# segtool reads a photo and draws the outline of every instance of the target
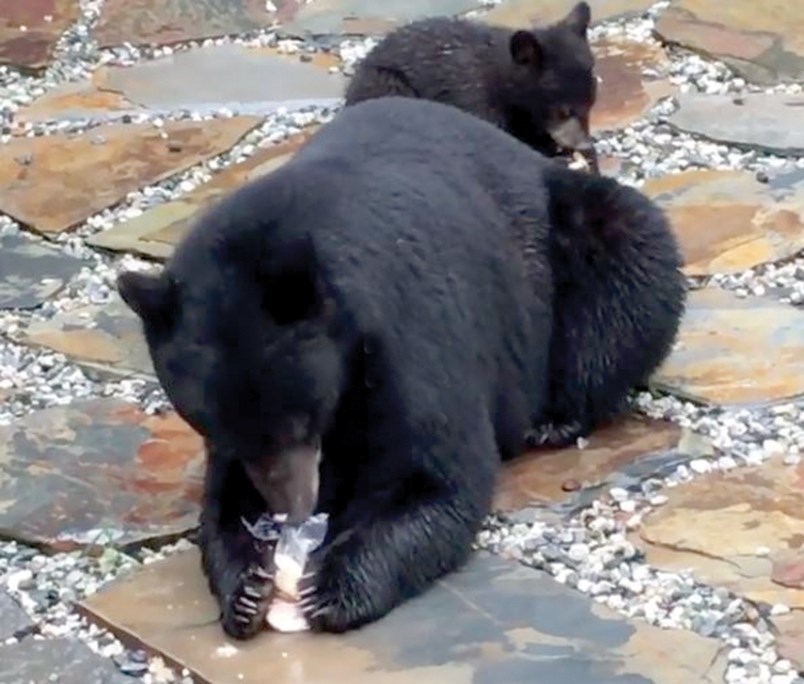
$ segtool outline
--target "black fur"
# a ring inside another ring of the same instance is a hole
[[[284,449],[323,438],[319,508],[330,513],[331,527],[323,548],[314,555],[304,607],[314,629],[340,632],[376,620],[466,561],[475,534],[490,505],[499,460],[519,454],[529,425],[570,418],[548,402],[565,402],[561,383],[572,377],[586,423],[587,394],[611,408],[630,366],[616,360],[624,355],[641,354],[643,369],[662,354],[667,331],[677,325],[675,302],[653,307],[655,282],[667,279],[666,296],[673,299],[677,254],[660,213],[645,198],[606,179],[560,169],[494,127],[452,107],[406,98],[386,98],[345,109],[282,168],[245,186],[215,206],[185,238],[159,277],[124,273],[118,283],[123,298],[141,316],[157,374],[179,413],[206,437],[209,455],[200,537],[204,569],[221,606],[223,626],[233,637],[248,638],[263,625],[270,580],[240,518],[253,519],[267,507],[244,471],[244,462],[266,468]],[[642,224],[647,217],[668,255],[658,255]],[[615,260],[639,250],[633,266]],[[613,391],[596,394],[606,382]]]
[[[373,98],[395,95],[432,100],[457,107],[493,123],[545,155],[560,155],[578,135],[586,134],[587,156],[594,162],[594,153],[589,136],[589,113],[596,96],[594,61],[586,36],[590,15],[589,5],[582,1],[560,22],[545,28],[519,31],[486,25],[463,19],[438,17],[416,21],[390,32],[357,66],[345,94],[346,106]],[[573,131],[563,143],[551,136],[550,129]]]
[[[664,212],[643,194],[610,178],[593,177],[551,165],[545,174],[550,201],[551,233],[551,264],[555,282],[554,329],[550,365],[551,371],[549,409],[535,420],[529,439],[530,445],[566,446],[624,409],[629,391],[644,382],[670,352],[684,309],[686,282],[680,270],[682,259]]]
[[[259,558],[239,518],[254,519],[265,507],[241,465],[247,460],[257,463],[296,443],[324,438],[319,507],[332,517],[325,549],[315,557],[307,608],[314,630],[342,631],[376,619],[466,561],[477,528],[489,509],[500,457],[520,452],[530,414],[546,397],[552,297],[547,249],[547,198],[539,178],[540,160],[517,140],[458,110],[433,103],[396,98],[375,101],[342,111],[281,169],[242,188],[213,208],[179,245],[157,281],[129,273],[120,277],[120,294],[141,316],[157,374],[177,410],[207,439],[209,458],[200,539],[205,571],[222,607],[224,629],[235,637],[250,637],[263,623],[270,579],[259,576]],[[168,305],[153,295],[163,288]]]

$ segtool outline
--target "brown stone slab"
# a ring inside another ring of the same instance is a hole
[[[776,649],[780,656],[789,660],[799,673],[804,673],[804,610],[796,610],[788,614],[771,618],[776,634]]]
[[[0,426],[0,535],[33,544],[65,549],[92,543],[114,543],[123,545],[151,540],[165,540],[187,532],[197,525],[203,463],[202,443],[198,435],[173,413],[149,417],[132,404],[112,399],[99,399],[38,411],[7,426]]]
[[[267,11],[265,0],[107,0],[103,6],[95,35],[101,48],[116,46],[127,42],[136,45],[163,45],[250,32],[269,27],[297,6],[297,0],[274,0],[273,5],[279,8],[279,12]]]
[[[578,1],[576,0],[506,0],[483,16],[483,20],[490,24],[506,26],[512,28],[524,28],[534,25],[542,25],[555,22],[565,17]],[[588,0],[592,10],[592,24],[613,19],[640,15],[654,4],[654,0]]]
[[[780,560],[790,562],[791,556],[799,556],[804,546],[804,510],[800,504],[804,493],[804,464],[793,466],[784,465],[781,457],[773,457],[764,466],[711,473],[665,491],[669,502],[645,516],[639,535],[648,564],[672,571],[691,569],[698,580],[707,584],[725,587],[749,600],[804,609],[804,589],[785,586],[773,580],[773,567]]]
[[[551,504],[566,500],[571,493],[580,489],[599,486],[624,467],[643,457],[667,451],[677,446],[681,435],[681,429],[673,423],[629,416],[596,431],[589,438],[589,443],[583,450],[576,447],[531,452],[508,463],[502,469],[494,504],[497,510],[511,511],[533,504]]]
[[[177,243],[185,234],[198,214],[218,199],[250,179],[269,173],[285,163],[293,154],[313,133],[318,127],[311,127],[300,134],[294,136],[281,143],[257,152],[245,162],[229,166],[218,174],[210,181],[175,201],[155,206],[134,219],[127,221],[101,233],[97,233],[88,240],[90,245],[114,251],[127,251],[159,259],[168,258]]]
[[[690,292],[677,345],[669,357],[653,376],[652,383],[655,387],[695,401],[723,405],[753,405],[775,402],[804,395],[804,312],[768,298],[739,298],[728,292],[713,287]]]
[[[81,134],[12,139],[0,157],[0,209],[38,232],[57,233],[79,224],[91,215],[122,200],[128,193],[157,182],[229,149],[261,120],[254,117],[236,117],[203,122],[173,121],[164,124],[165,139],[160,136],[160,130],[152,126],[118,125],[97,128]]]
[[[19,341],[26,344],[44,347],[65,355],[78,363],[129,376],[133,372],[149,375],[154,375],[148,349],[143,336],[141,320],[116,296],[110,303],[99,305],[88,305],[66,312],[61,312],[46,320],[33,322],[19,336]]]
[[[648,180],[642,190],[660,204],[667,213],[680,244],[685,263],[684,272],[692,276],[705,276],[720,273],[738,273],[762,264],[789,258],[804,248],[804,169],[780,175],[761,184],[752,173],[740,171],[694,170]]]
[[[286,682],[305,684],[519,684],[523,682],[605,682],[609,684],[679,684],[720,682],[724,669],[717,642],[683,631],[664,631],[641,623],[631,623],[539,572],[488,554],[477,554],[464,570],[446,577],[422,597],[404,604],[381,621],[344,635],[280,634],[267,632],[248,642],[232,641],[224,636],[217,619],[219,613],[200,570],[198,553],[193,550],[147,566],[135,574],[108,586],[81,604],[80,608],[94,621],[108,627],[125,642],[139,645],[192,672],[196,681],[211,684]]]
[[[724,61],[747,79],[763,84],[804,80],[804,7],[800,2],[786,0],[770,0],[760,3],[753,0],[732,0],[726,3],[719,0],[672,0],[671,5],[658,17],[656,31],[662,39]]]
[[[7,64],[25,69],[38,70],[47,66],[51,59],[53,50],[60,36],[79,17],[79,0],[0,0],[0,64]]]
[[[606,39],[592,45],[596,60],[596,73],[599,79],[598,98],[591,115],[591,125],[595,132],[622,129],[638,120],[662,98],[675,94],[677,88],[661,75],[666,75],[670,64],[666,54],[661,48],[626,40]]]

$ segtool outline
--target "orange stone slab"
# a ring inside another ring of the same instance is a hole
[[[502,470],[494,503],[495,508],[504,511],[512,511],[529,505],[558,503],[567,499],[573,491],[598,486],[607,481],[619,471],[641,458],[671,450],[678,445],[682,430],[674,423],[630,416],[595,431],[590,437],[588,445],[583,449],[572,447],[555,450],[534,451],[505,464]]]
[[[97,128],[81,134],[12,139],[0,157],[0,210],[41,233],[59,233],[79,224],[93,214],[122,200],[128,193],[157,182],[228,150],[261,121],[253,116],[199,122],[187,121],[167,122],[163,129],[167,137],[161,137],[159,129],[152,126],[118,125]]]
[[[77,20],[80,12],[78,0],[0,0],[0,64],[7,64],[25,69],[38,70],[47,66],[52,56],[53,49],[64,30]]]
[[[670,64],[665,51],[658,47],[621,39],[606,39],[592,45],[596,60],[595,71],[600,80],[598,88],[598,97],[591,114],[591,124],[593,131],[609,131],[622,129],[638,120],[661,99],[674,94],[678,89],[666,79],[655,74],[667,74]]]
[[[724,587],[752,601],[784,605],[804,610],[804,588],[783,585],[774,578],[774,566],[804,561],[804,508],[800,505],[804,494],[804,464],[787,466],[780,456],[772,458],[762,466],[711,473],[665,491],[668,503],[645,516],[639,536],[648,563],[660,568],[675,571],[691,569],[698,580],[705,583]]]
[[[642,190],[665,209],[680,244],[685,263],[684,272],[692,276],[704,276],[719,273],[738,273],[761,264],[789,258],[804,248],[804,169],[774,177],[767,183],[760,183],[752,173],[740,171],[694,170],[648,180]]]
[[[179,668],[187,668],[199,684],[335,684],[496,684],[605,682],[609,684],[720,684],[724,670],[723,658],[718,655],[719,643],[682,630],[664,631],[641,622],[630,622],[537,571],[479,552],[462,571],[449,575],[420,597],[406,603],[378,622],[343,635],[281,634],[268,631],[245,643],[228,639],[219,625],[217,608],[200,571],[198,553],[193,550],[147,566],[84,601],[79,607],[91,620],[109,628],[124,642],[157,653]]]
[[[0,428],[0,533],[2,537],[63,550],[90,544],[140,544],[149,540],[171,540],[197,526],[204,459],[200,437],[174,413],[151,417],[129,403],[113,399],[96,399],[38,411]]]
[[[106,0],[103,5],[95,34],[101,48],[130,43],[136,45],[162,45],[251,32],[270,27],[277,20],[284,16],[283,12],[292,11],[296,5],[296,0],[276,0],[272,3],[279,11],[270,11],[264,0]]]
[[[787,81],[800,81],[804,79],[804,5],[797,0],[728,0],[672,0],[670,7],[663,11],[656,22],[656,31],[662,39],[722,60],[747,79],[766,84]]]
[[[669,357],[650,380],[656,388],[696,401],[722,405],[754,405],[776,402],[804,395],[804,311],[768,298],[749,297],[742,299],[728,292],[713,287],[690,292],[677,344]]]
[[[578,0],[506,0],[484,15],[484,21],[493,25],[500,25],[518,29],[534,25],[552,23],[566,16]],[[588,0],[592,10],[592,24],[617,18],[639,15],[655,4],[654,0]]]
[[[274,146],[260,150],[244,162],[227,167],[209,181],[177,200],[152,207],[138,217],[115,226],[108,230],[94,235],[88,241],[90,245],[114,251],[127,251],[160,259],[168,258],[177,243],[185,234],[198,214],[218,199],[250,179],[269,173],[285,163],[310,137],[317,127],[310,128]]]

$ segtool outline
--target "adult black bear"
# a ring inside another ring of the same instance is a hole
[[[457,18],[433,17],[407,24],[387,34],[357,66],[345,93],[346,106],[373,98],[395,95],[432,100],[455,106],[491,122],[547,156],[558,156],[569,150],[581,151],[597,172],[597,164],[589,129],[589,114],[596,98],[596,79],[594,75],[594,59],[586,36],[592,14],[587,2],[579,2],[563,20],[545,28],[516,31]]]
[[[331,513],[325,546],[315,555],[304,608],[314,630],[343,631],[377,619],[466,561],[475,534],[490,505],[499,460],[520,453],[531,420],[552,422],[550,362],[567,365],[554,349],[560,339],[571,356],[576,333],[595,339],[590,349],[578,350],[579,358],[593,357],[596,351],[629,359],[627,368],[615,359],[588,368],[602,377],[579,378],[594,388],[608,381],[617,391],[621,379],[602,376],[642,365],[636,358],[654,359],[676,325],[676,308],[655,291],[676,279],[677,254],[661,214],[644,197],[609,180],[562,169],[489,124],[447,105],[405,98],[383,98],[344,110],[277,172],[249,183],[211,209],[182,242],[160,275],[121,274],[120,294],[141,318],[158,377],[179,413],[205,437],[209,453],[200,537],[204,568],[221,606],[224,629],[235,637],[251,637],[263,625],[270,583],[240,517],[251,519],[268,510],[302,520],[315,508]],[[589,311],[613,310],[597,331],[555,332],[555,326],[576,324],[562,297],[581,321],[597,319]],[[575,295],[573,276],[596,282],[587,301]],[[600,201],[613,218],[595,212]],[[553,262],[568,270],[556,277]],[[633,266],[615,260],[634,256]]]

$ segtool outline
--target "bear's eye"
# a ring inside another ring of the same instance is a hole
[[[569,119],[572,115],[570,108],[565,106],[561,106],[557,111],[557,115],[559,120],[564,121]]]

